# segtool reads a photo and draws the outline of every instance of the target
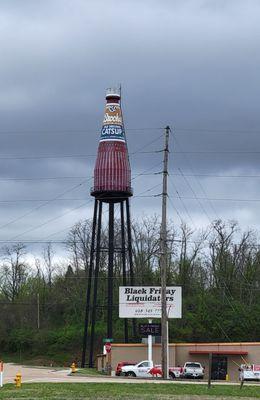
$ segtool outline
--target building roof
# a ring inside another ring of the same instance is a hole
[[[189,354],[192,355],[196,355],[201,354],[201,355],[205,354],[222,355],[248,355],[248,352],[243,350],[234,351],[226,350],[219,350],[215,351],[211,349],[207,349],[209,350],[194,350],[189,351]]]

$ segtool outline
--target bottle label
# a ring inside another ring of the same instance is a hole
[[[125,135],[124,131],[122,115],[120,105],[118,104],[106,104],[104,117],[102,130],[101,131],[101,136],[100,140],[102,141],[109,140],[114,140],[125,141]]]

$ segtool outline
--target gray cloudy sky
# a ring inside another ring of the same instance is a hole
[[[260,2],[256,0],[188,0],[141,1],[83,0],[2,0],[0,6],[0,188],[0,240],[63,240],[70,225],[79,220],[92,215],[93,203],[89,193],[96,152],[103,114],[105,89],[121,82],[123,97],[123,109],[130,153],[134,190],[136,195],[152,195],[161,193],[161,175],[138,175],[145,172],[150,174],[161,171],[161,153],[140,154],[140,151],[160,150],[163,146],[162,129],[168,123],[174,131],[171,141],[169,193],[169,215],[178,225],[182,218],[195,229],[204,226],[217,217],[225,219],[237,219],[242,227],[259,229],[260,223],[259,202],[251,200],[260,200],[259,144],[260,126],[259,100],[260,42]],[[134,197],[132,201],[132,213],[134,217],[160,212],[160,197]]]

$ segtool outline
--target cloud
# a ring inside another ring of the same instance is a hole
[[[118,83],[122,84],[124,118],[126,122],[129,152],[133,153],[142,147],[146,150],[161,150],[163,146],[162,130],[158,129],[170,124],[173,129],[170,145],[170,172],[188,174],[231,175],[257,175],[259,171],[259,154],[255,153],[259,147],[260,116],[259,111],[259,27],[260,5],[258,1],[185,0],[171,1],[120,1],[47,0],[43,1],[1,1],[0,34],[1,57],[0,72],[1,79],[0,94],[0,178],[31,178],[31,181],[1,181],[1,199],[54,198],[81,180],[68,177],[91,177],[95,158],[78,156],[95,154],[103,115],[105,88]],[[189,220],[185,207],[197,226],[206,224],[214,215],[210,202],[221,217],[228,219],[237,218],[244,227],[250,224],[259,228],[257,204],[209,201],[205,200],[202,208],[196,199],[180,201],[173,186],[169,184],[169,194],[179,214]],[[242,198],[246,194],[248,198],[260,198],[258,178],[225,178],[201,177],[188,178],[196,196],[214,198],[218,196]],[[60,215],[79,203],[63,204],[53,202],[0,231],[0,238],[11,237]],[[43,237],[49,232],[60,231],[78,219],[91,215],[92,207],[92,203],[32,232],[30,237]],[[130,154],[133,177],[143,172],[154,174],[161,171],[162,153],[150,154]],[[161,182],[161,175],[141,175],[133,181],[134,193],[160,194],[160,188],[150,191],[151,187]],[[144,209],[160,213],[160,197],[136,198],[132,199],[132,215],[141,216]],[[10,206],[1,206],[1,219],[6,223],[30,211],[34,206],[22,203]],[[180,196],[193,195],[184,178],[171,176]],[[88,202],[91,181],[80,191],[73,193],[74,197],[85,197]],[[69,179],[43,181],[37,178],[61,176]],[[169,216],[179,220],[175,210],[169,204]]]

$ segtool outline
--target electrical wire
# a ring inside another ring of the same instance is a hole
[[[183,175],[187,177],[203,177],[222,178],[260,178],[260,175],[226,175],[214,174],[196,173],[191,174],[189,173],[185,173],[181,174],[179,173],[171,172],[171,175],[174,176],[181,176]]]
[[[184,156],[184,157],[192,173],[194,173],[194,171],[190,158],[189,159],[185,153]],[[211,201],[208,201],[209,204],[213,212],[214,218],[216,219],[220,219]],[[205,191],[200,181],[196,176],[195,178],[198,185],[199,185],[200,189],[205,197],[207,196]],[[177,169],[180,171],[181,175],[188,185],[189,185],[189,182],[187,178],[183,173],[183,171],[179,168]],[[210,219],[206,210],[203,206],[199,200],[198,199],[198,204],[199,202],[200,206],[204,211],[208,219],[210,220]],[[174,137],[176,145],[182,150],[182,147],[176,137]],[[192,187],[190,185],[191,190],[193,191]]]
[[[183,222],[183,220],[178,210],[174,204],[170,196],[168,194],[168,198],[169,202],[171,205],[173,209],[176,213],[179,218],[181,225]]]
[[[72,158],[76,159],[83,158],[83,159],[91,157],[96,157],[96,154],[62,154],[60,155],[52,155],[32,156],[0,156],[0,160],[32,160],[53,159],[61,159]],[[129,155],[149,154],[153,154],[158,153],[158,150],[155,150],[151,151],[145,151],[147,152],[142,151],[130,152]]]
[[[79,129],[45,129],[41,130],[37,129],[31,130],[32,129],[28,130],[24,129],[26,130],[4,130],[0,131],[0,135],[32,135],[36,137],[37,137],[37,134],[54,135],[71,135],[73,138],[75,134],[96,135],[97,135],[100,130],[100,129],[93,130]],[[159,131],[165,129],[161,127],[133,128],[129,127],[131,128],[125,127],[126,131],[131,131],[133,135],[134,134],[140,134],[138,133],[145,134],[146,136],[146,131]],[[133,132],[137,131],[137,133]]]
[[[64,195],[80,187],[89,180],[91,179],[91,178],[83,180],[80,184],[75,185],[71,188],[68,189],[52,199],[48,200],[45,201],[45,203],[40,205],[33,208],[27,212],[16,218],[12,220],[7,223],[0,226],[0,230],[24,218],[43,207],[58,199]]]
[[[240,202],[260,202],[260,199],[253,199],[231,198],[219,198],[205,197],[201,197],[195,196],[197,197],[184,196],[180,196],[178,195],[179,198],[189,200],[206,200],[215,201]],[[176,197],[172,196],[174,197],[172,198],[178,198]]]
[[[217,133],[224,134],[228,133],[235,134],[239,133],[254,134],[258,134],[260,133],[260,129],[256,130],[248,129],[240,130],[242,129],[227,129],[203,128],[190,128],[174,127],[175,132],[188,133],[192,132],[193,133]]]
[[[220,154],[220,155],[224,154],[228,155],[233,154],[240,154],[238,155],[245,154],[260,154],[260,151],[238,151],[230,150],[225,151],[221,150],[186,150],[184,151],[173,151],[173,154],[198,154],[198,155],[202,154],[206,154],[210,155],[215,154]]]
[[[66,212],[43,223],[27,230],[11,238],[10,241],[14,240],[22,236],[27,233],[29,233],[42,227],[68,214],[85,206],[90,202],[85,202],[84,203],[76,207],[71,209]],[[146,190],[135,196],[133,197],[153,197],[156,195],[151,195],[143,196],[142,194],[150,191],[159,185],[155,185],[155,186]],[[106,200],[110,199],[114,199],[114,197],[105,197]],[[122,199],[125,199],[125,196],[122,196]],[[32,212],[35,210],[34,209],[30,211]],[[120,197],[118,197],[116,198],[120,199]],[[39,206],[37,209],[38,209],[41,207]],[[21,219],[22,217],[18,218]],[[54,199],[50,200],[53,201],[53,200]],[[46,204],[42,205],[43,206]],[[1,226],[0,228],[1,230]]]
[[[90,134],[97,135],[100,129],[98,128],[89,130],[84,128],[82,129],[75,128],[67,129],[60,128],[60,129],[52,128],[40,129],[35,127],[34,129],[15,129],[1,130],[0,135],[29,135],[38,136],[35,134],[65,135],[86,134]],[[248,128],[242,129],[235,129],[225,128],[219,129],[207,127],[196,127],[188,128],[179,126],[175,126],[171,124],[173,126],[176,133],[180,132],[183,134],[192,132],[193,133],[213,133],[228,134],[226,133],[235,134],[239,133],[254,134],[260,134],[260,129],[252,129]],[[164,130],[166,127],[133,127],[133,128],[125,126],[126,131],[131,131],[133,135],[136,130],[138,135],[140,131],[145,133],[146,135],[146,131],[153,131]]]
[[[169,175],[169,181],[177,195],[177,197],[174,197],[179,199],[184,209],[194,228],[196,231],[196,227],[194,222],[181,196],[180,196],[178,191],[174,183],[171,180]],[[170,199],[170,197],[175,198],[172,196],[168,196]]]
[[[200,201],[198,197],[192,187],[189,182],[185,176],[183,176],[183,178],[187,185],[190,189],[195,198],[198,202],[198,203],[200,206],[202,211],[206,216],[210,224],[212,222],[209,216],[209,215],[203,205]],[[180,172],[181,174],[182,172],[180,168],[178,168]]]

